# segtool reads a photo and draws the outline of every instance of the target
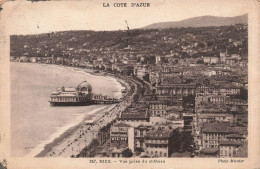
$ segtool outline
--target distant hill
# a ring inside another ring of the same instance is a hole
[[[167,22],[162,22],[156,23],[146,26],[140,29],[163,29],[181,27],[200,27],[219,26],[223,26],[239,24],[247,24],[248,22],[248,14],[244,14],[244,15],[232,17],[225,17],[207,16],[203,16],[191,18],[179,21]]]

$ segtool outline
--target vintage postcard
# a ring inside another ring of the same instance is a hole
[[[259,78],[260,2],[256,0],[127,0],[19,0],[7,1],[1,0],[0,7],[0,149],[0,168],[11,169],[116,168],[244,168],[260,169],[260,157]]]

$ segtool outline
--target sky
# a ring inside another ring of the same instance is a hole
[[[250,6],[247,0],[228,0],[228,2],[224,0],[144,0],[83,0],[79,1],[75,0],[67,1],[58,1],[32,2],[24,0],[19,0],[17,1],[8,1],[3,5],[3,9],[0,13],[0,22],[2,31],[6,34],[16,34],[20,35],[44,33],[71,30],[94,30],[98,31],[107,30],[123,30],[127,29],[125,21],[126,19],[130,28],[131,29],[140,28],[153,23],[162,22],[176,21],[198,16],[211,15],[228,17],[242,15],[249,12]],[[141,7],[137,8],[129,7],[131,2],[143,2],[150,3],[151,7],[147,8]],[[114,8],[112,3],[120,3],[123,2],[128,2],[128,7]],[[110,7],[103,7],[103,2],[109,2]]]

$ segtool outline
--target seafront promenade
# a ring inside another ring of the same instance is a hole
[[[117,118],[118,114],[123,111],[134,102],[134,98],[137,97],[140,92],[140,87],[137,86],[142,84],[134,79],[123,77],[116,77],[125,82],[120,83],[127,83],[126,87],[128,92],[122,99],[120,103],[111,105],[95,113],[98,114],[106,114],[101,117],[97,117],[92,125],[86,125],[85,121],[83,121],[78,125],[68,131],[62,135],[55,142],[55,140],[50,144],[45,146],[45,149],[41,153],[36,156],[39,157],[76,157],[81,151],[83,149],[89,145],[91,141],[97,138],[100,129],[106,126]]]

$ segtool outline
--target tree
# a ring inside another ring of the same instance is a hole
[[[195,62],[198,64],[204,64],[204,60],[200,59]]]
[[[178,130],[180,129],[175,129],[173,132],[171,144],[169,148],[171,148],[171,151],[172,153],[180,151],[187,151],[190,146],[191,145],[193,141],[193,137],[192,137],[191,133],[183,131]]]
[[[126,150],[122,152],[122,156],[125,157],[132,157],[133,155],[132,151],[128,148]]]
[[[7,161],[5,159],[1,162],[0,163],[0,169],[7,169]]]
[[[147,75],[143,76],[143,79],[148,82],[149,82],[149,74],[145,74]]]
[[[187,95],[189,96],[183,96],[183,107],[186,108],[194,108],[195,104],[195,96],[191,95]]]

